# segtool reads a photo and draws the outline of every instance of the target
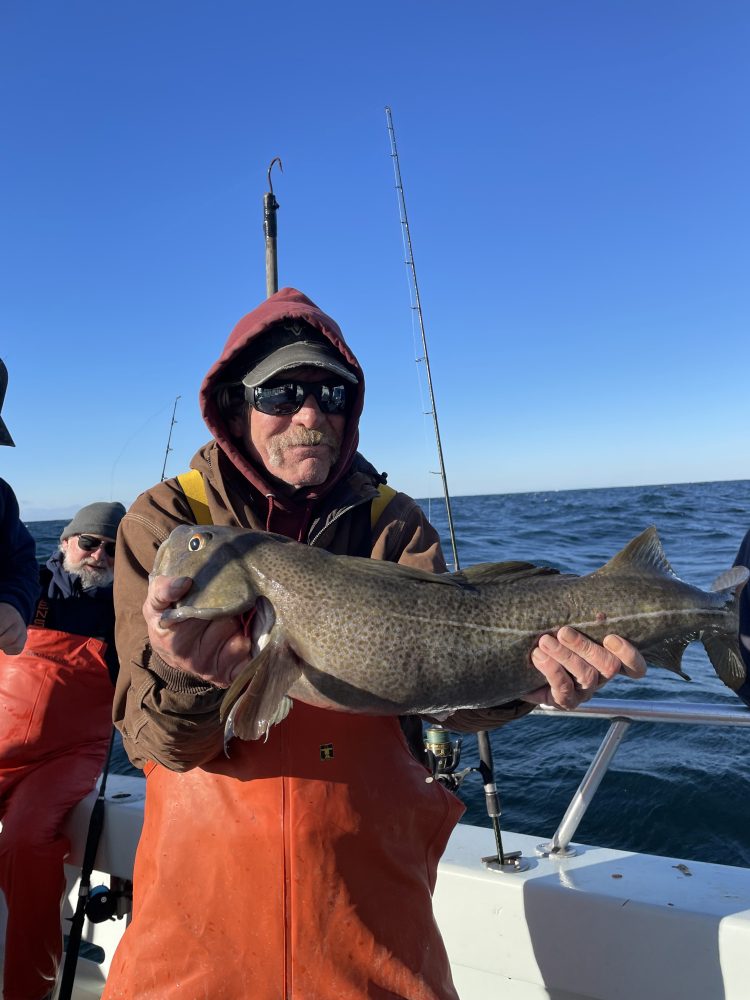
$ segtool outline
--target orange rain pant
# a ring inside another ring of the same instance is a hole
[[[5,945],[4,1000],[40,1000],[53,988],[62,952],[60,909],[65,886],[64,863],[70,845],[61,831],[67,814],[94,786],[106,756],[111,728],[112,685],[103,656],[104,642],[53,630],[30,628],[26,647],[19,656],[0,655],[0,883],[9,909]]]
[[[397,719],[367,717],[321,710],[297,702],[286,720],[272,729],[267,742],[232,741],[229,757],[181,774],[153,765],[148,777],[144,827],[134,867],[134,916],[115,955],[104,995],[105,1000],[376,1000],[457,1000],[447,957],[431,908],[438,861],[464,807],[438,783],[426,783],[427,772],[409,753]]]

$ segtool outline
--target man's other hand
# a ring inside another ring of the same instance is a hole
[[[636,679],[646,674],[646,662],[634,646],[619,636],[608,634],[600,645],[566,625],[554,635],[544,634],[531,654],[532,663],[547,680],[547,685],[523,696],[524,701],[564,709],[571,709],[590,699],[597,690],[619,672]]]

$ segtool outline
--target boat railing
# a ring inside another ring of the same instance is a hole
[[[616,751],[633,722],[667,723],[697,725],[750,727],[750,710],[744,707],[731,707],[726,705],[677,702],[596,698],[574,709],[566,711],[540,706],[531,713],[538,717],[570,719],[574,718],[609,719],[610,725],[586,773],[574,795],[551,841],[537,846],[537,855],[546,857],[563,858],[577,855],[577,849],[571,846],[571,841],[603,778]]]

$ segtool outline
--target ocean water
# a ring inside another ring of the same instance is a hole
[[[742,538],[750,526],[750,481],[738,481],[452,498],[452,511],[461,565],[518,558],[581,574],[596,569],[649,524],[656,525],[672,567],[684,581],[704,588],[733,563]],[[574,838],[577,842],[750,867],[750,729],[636,722],[632,724]],[[503,813],[501,823],[503,829],[532,833],[547,841],[553,834],[609,725],[604,720],[526,718],[492,732],[491,739]],[[701,646],[692,644],[682,663],[692,682],[652,667],[643,680],[615,679],[606,688],[603,696],[719,704],[740,708],[743,704],[718,680]],[[460,790],[469,822],[489,826],[480,778],[469,774]],[[41,559],[51,552],[65,522],[30,522]],[[442,536],[446,554],[451,553],[443,501],[420,501]],[[474,737],[465,736],[461,767],[478,763]],[[120,746],[113,769],[133,773]]]

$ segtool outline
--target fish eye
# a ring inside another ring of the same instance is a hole
[[[206,544],[206,540],[204,536],[200,534],[194,534],[189,540],[188,545],[189,551],[197,551],[203,548]]]

